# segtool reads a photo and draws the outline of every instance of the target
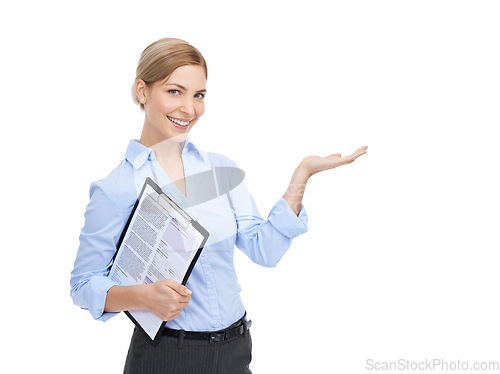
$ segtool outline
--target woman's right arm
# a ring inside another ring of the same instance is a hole
[[[130,211],[120,207],[108,192],[103,180],[90,184],[90,200],[86,208],[84,218],[84,224],[79,237],[79,246],[70,280],[71,290],[70,294],[73,300],[74,304],[89,311],[95,320],[106,321],[117,313],[108,313],[104,311],[107,293],[110,288],[117,285],[112,279],[107,277],[111,265],[113,260],[121,233],[126,224]]]
[[[90,190],[90,200],[85,213],[85,222],[80,234],[80,244],[71,276],[71,295],[75,304],[89,311],[96,320],[106,321],[120,311],[134,309],[148,309],[163,320],[176,318],[190,300],[190,294],[186,293],[185,287],[171,280],[163,280],[148,285],[126,286],[119,286],[107,276],[114,257],[119,239],[130,214],[131,209],[121,207],[113,198],[102,181],[92,183]]]

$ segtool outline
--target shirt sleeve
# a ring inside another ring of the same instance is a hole
[[[230,193],[231,200],[234,208],[234,212],[237,224],[236,245],[242,251],[254,262],[263,266],[270,267],[276,266],[279,261],[289,248],[293,238],[308,231],[307,223],[309,219],[302,203],[297,216],[283,197],[278,200],[269,213],[267,219],[263,219],[258,210],[253,198],[250,193],[244,181],[239,184]]]
[[[90,201],[86,209],[84,226],[81,231],[79,239],[80,243],[70,281],[71,289],[70,293],[74,303],[78,306],[89,311],[94,319],[105,321],[118,313],[105,313],[104,308],[108,289],[117,284],[106,276],[107,275],[117,248],[117,244],[129,214],[119,210],[116,203],[106,191],[101,181],[91,183],[90,192]]]

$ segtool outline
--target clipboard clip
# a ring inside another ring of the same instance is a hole
[[[174,201],[169,198],[165,193],[160,194],[157,202],[165,209],[171,218],[176,220],[186,230],[192,222],[192,218],[183,211]]]

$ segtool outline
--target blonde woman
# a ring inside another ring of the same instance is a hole
[[[257,264],[274,267],[288,249],[293,238],[307,231],[307,215],[302,204],[302,197],[307,180],[315,173],[349,163],[366,153],[366,145],[347,157],[335,153],[326,157],[310,156],[303,159],[295,170],[285,194],[279,198],[266,219],[262,218],[244,182],[240,180],[229,181],[227,191],[213,190],[200,176],[211,170],[237,170],[237,164],[229,158],[217,153],[200,151],[187,136],[203,114],[206,91],[207,65],[201,53],[187,42],[167,37],[151,44],[141,54],[132,91],[134,100],[144,112],[145,118],[140,139],[130,141],[123,161],[105,178],[90,184],[90,200],[85,213],[85,222],[80,235],[80,244],[71,277],[71,295],[75,304],[89,311],[95,319],[105,321],[124,310],[146,309],[168,323],[158,345],[150,345],[150,339],[139,328],[134,330],[125,364],[124,373],[250,373],[251,349],[250,323],[239,295],[240,289],[233,263],[235,245]],[[210,233],[210,237],[185,286],[168,279],[149,284],[121,287],[107,277],[119,239],[146,177],[152,177],[165,192]],[[228,173],[226,177],[236,179],[235,174]]]

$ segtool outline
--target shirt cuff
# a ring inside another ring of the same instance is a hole
[[[92,295],[93,300],[89,304],[89,311],[94,319],[104,322],[108,320],[119,312],[108,313],[110,312],[104,312],[105,304],[108,290],[117,284],[106,276],[93,276],[87,286],[90,287],[90,291]]]
[[[298,217],[283,197],[281,197],[271,210],[268,219],[271,224],[282,234],[287,237],[293,238],[302,234],[308,231],[308,225],[307,227],[308,217],[306,211],[302,203],[298,215]]]

